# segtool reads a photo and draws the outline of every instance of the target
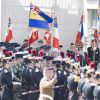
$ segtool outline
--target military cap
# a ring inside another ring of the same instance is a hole
[[[49,45],[44,45],[43,49],[46,51],[51,49],[51,46]]]
[[[29,54],[24,56],[22,57],[24,58],[28,58],[32,56]]]
[[[64,46],[62,45],[58,46],[61,48]]]
[[[71,64],[70,63],[65,61],[66,60],[62,60],[62,66],[69,68],[71,67]]]
[[[14,47],[15,48],[20,46],[20,44],[16,43],[10,43],[12,47]]]
[[[28,55],[28,51],[21,52],[20,50],[20,52],[16,52],[14,55],[15,58],[24,58],[22,57]]]
[[[25,64],[29,64],[32,63],[30,59],[26,58],[24,60]]]
[[[12,61],[12,57],[4,57],[2,61],[4,64]]]
[[[75,69],[79,69],[80,68],[80,64],[78,63],[74,63],[73,65],[72,63],[72,68]]]
[[[55,58],[51,56],[44,56],[43,59],[46,60],[53,60]]]
[[[53,53],[60,53],[59,49],[57,48],[52,48],[51,51]]]
[[[25,39],[24,40],[23,42],[27,42],[29,40]]]
[[[21,58],[23,58],[23,54],[16,54],[15,57],[16,59]]]
[[[43,40],[39,40],[38,43],[43,43]]]
[[[52,67],[44,67],[44,70],[54,70],[56,68]]]
[[[62,61],[60,60],[53,60],[52,63],[55,64],[62,64]]]

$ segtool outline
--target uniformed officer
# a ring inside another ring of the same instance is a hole
[[[62,61],[58,60],[56,60],[52,62],[55,63],[57,70],[57,78],[58,82],[54,85],[57,86],[64,86],[56,89],[55,88],[55,93],[54,100],[63,100],[61,99],[66,100],[68,100],[68,94],[67,81],[67,72],[62,70]]]
[[[100,69],[96,71],[95,76],[96,82],[96,86],[95,86],[93,94],[94,94],[94,100],[100,100]]]
[[[10,71],[10,67],[9,63],[5,60],[4,61],[4,68],[3,68],[1,77],[2,91],[1,100],[14,100],[13,95],[13,86],[12,79],[12,75]]]
[[[72,65],[72,70],[73,68],[72,72],[73,71],[71,75],[69,76],[67,81],[68,85],[68,87],[71,91],[72,93],[70,97],[70,100],[78,100],[79,96],[77,89],[78,83],[78,82],[80,79],[80,73],[79,66],[80,68],[79,63],[76,63]]]
[[[31,74],[33,71],[33,65],[31,65],[31,61],[27,58],[25,58],[24,61],[25,65],[26,63],[26,68],[23,69],[22,80],[23,78],[22,82],[23,88],[23,92],[27,92],[32,90],[31,83],[31,79],[30,78]],[[27,94],[27,95],[22,96],[22,100],[31,100],[32,96],[31,94]]]
[[[40,93],[39,100],[53,100],[54,96],[54,92],[53,88],[55,84],[57,81],[57,75],[54,69],[55,68],[49,67],[47,69],[47,67],[43,69],[43,75],[44,75],[40,82]]]
[[[85,83],[82,89],[82,94],[83,100],[94,100],[93,91],[95,86],[94,83],[94,73],[93,75],[94,71],[93,69],[91,70],[92,69],[88,70],[87,74],[87,78],[88,78]]]

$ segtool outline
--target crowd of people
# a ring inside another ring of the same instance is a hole
[[[59,49],[55,48],[53,48],[49,45],[44,45],[42,40],[38,40],[38,47],[33,49],[32,47],[28,46],[28,41],[24,39],[24,43],[21,45],[17,43],[9,43],[1,42],[0,45],[0,100],[100,100],[100,50],[97,45],[98,44],[96,40],[92,40],[91,42],[91,46],[87,48],[87,52],[83,52],[83,48],[84,46],[81,42],[75,45],[74,43],[70,43],[70,48],[64,52],[62,50],[63,46],[61,45],[60,44]]]

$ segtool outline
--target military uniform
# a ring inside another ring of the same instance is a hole
[[[96,85],[93,92],[94,96],[94,99],[96,100],[100,100],[100,85],[98,85],[100,84]]]
[[[29,91],[30,81],[29,79],[28,68],[24,68],[26,69],[23,69],[22,80],[23,78],[22,83],[23,92],[25,92]],[[28,95],[24,95],[26,96],[22,96],[22,100],[28,100]]]
[[[78,92],[77,91],[78,82],[79,81],[75,80],[76,79],[74,78],[78,76],[72,74],[68,77],[67,84],[68,82],[68,87],[72,92],[71,97],[70,95],[70,100],[78,100],[79,96]]]
[[[94,100],[93,92],[95,85],[94,87],[93,83],[87,82],[89,83],[84,84],[83,89],[83,95],[86,100]]]
[[[57,71],[57,79],[58,81],[55,86],[64,86],[56,89],[55,88],[55,93],[54,100],[68,100],[68,93],[67,89],[68,91],[67,84],[67,77],[66,79],[67,74],[66,71],[63,71],[59,69]]]
[[[14,100],[13,95],[13,89],[12,76],[10,71],[9,73],[9,70],[5,68],[4,68],[2,72],[1,78],[3,79],[1,79],[2,85],[2,91],[1,100]]]
[[[50,80],[49,78],[49,80],[45,77],[42,78],[40,82],[40,93],[39,100],[53,100],[54,96],[54,92],[53,88],[56,82],[57,82],[57,78],[56,73],[55,76]]]

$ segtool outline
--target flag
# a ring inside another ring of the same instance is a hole
[[[54,18],[54,24],[55,34],[53,40],[53,46],[54,48],[58,48],[59,50],[59,44],[60,46],[59,39],[59,33],[58,29],[57,18]]]
[[[75,44],[82,42],[83,43],[84,30],[83,21],[84,17],[82,13],[81,20],[79,27],[79,30],[76,37],[76,41]]]
[[[46,45],[50,45],[51,41],[51,33],[48,29],[45,33],[44,39],[46,43]]]
[[[50,23],[52,23],[53,19],[40,10],[38,7],[34,6],[31,4],[30,5],[30,9],[29,22],[29,27],[33,27],[45,29],[50,29],[49,24]]]
[[[95,29],[94,33],[94,37],[97,41],[99,38],[99,34],[97,29]]]
[[[11,18],[9,18],[8,27],[6,31],[5,40],[5,42],[10,42],[13,37],[13,32],[11,26]]]
[[[36,29],[32,29],[32,32],[30,36],[29,37],[28,41],[29,45],[30,45],[37,40],[38,40],[38,30]]]

